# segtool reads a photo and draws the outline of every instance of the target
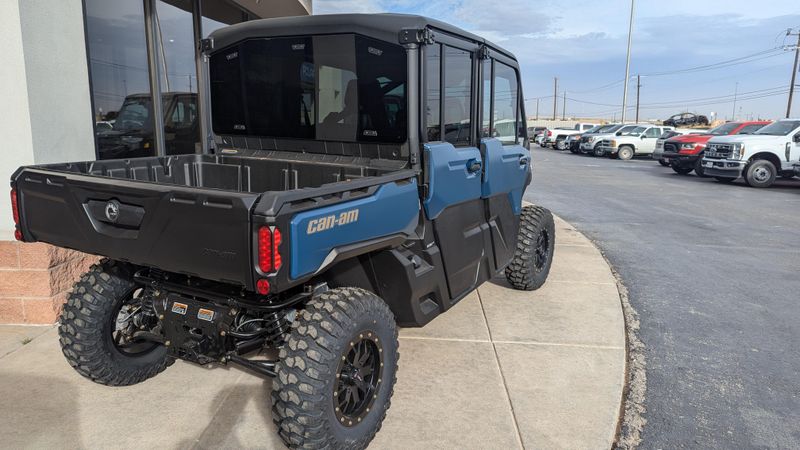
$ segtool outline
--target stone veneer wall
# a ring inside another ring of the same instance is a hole
[[[21,243],[14,241],[0,241],[0,324],[51,324],[55,323],[72,285],[98,258],[94,256],[41,243]]]

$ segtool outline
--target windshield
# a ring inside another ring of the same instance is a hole
[[[584,134],[596,133],[602,129],[603,129],[603,126],[595,126],[585,131]]]
[[[732,133],[740,125],[735,122],[730,122],[716,127],[708,131],[707,134],[717,136],[728,135]]]
[[[209,68],[213,128],[216,133],[351,142],[403,143],[407,135],[406,91],[406,53],[400,46],[352,34],[251,39],[211,55]]]
[[[775,122],[760,129],[752,134],[761,135],[765,135],[782,136],[788,134],[799,127],[800,127],[800,120],[786,120]]]
[[[644,132],[646,128],[647,127],[637,126],[626,126],[620,130],[620,135],[625,136],[637,136]]]

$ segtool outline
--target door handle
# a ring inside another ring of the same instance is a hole
[[[519,162],[520,168],[523,168],[527,166],[529,162],[529,158],[525,156],[521,156],[519,159]]]
[[[475,159],[471,159],[466,162],[467,170],[470,173],[475,173],[481,170],[482,166],[482,164],[480,160]]]

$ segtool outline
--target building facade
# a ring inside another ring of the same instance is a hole
[[[4,148],[0,155],[0,173],[8,179],[19,166],[44,163],[203,152],[207,146],[202,116],[205,96],[198,94],[205,82],[199,51],[199,40],[221,27],[253,19],[311,14],[311,0],[16,0],[0,1],[0,59],[0,96],[3,100],[0,118],[0,133],[4,138]],[[72,283],[96,258],[43,244],[18,244],[14,239],[10,197],[0,197],[0,323],[53,323]]]

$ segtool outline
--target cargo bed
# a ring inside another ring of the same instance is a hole
[[[252,211],[264,193],[285,196],[292,201],[383,183],[393,178],[406,167],[404,162],[343,156],[258,151],[257,155],[191,155],[55,164],[19,168],[12,178],[12,186],[16,189],[21,213],[20,228],[26,241],[39,241],[165,270],[252,288]]]

